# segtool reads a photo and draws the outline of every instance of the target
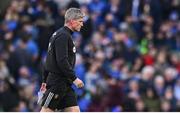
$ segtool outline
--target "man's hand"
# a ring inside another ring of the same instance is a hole
[[[41,86],[40,91],[45,92],[46,90],[46,83],[42,83]]]
[[[83,81],[78,78],[76,78],[73,82],[76,86],[78,88],[82,88],[84,85],[84,83],[82,82]]]
[[[38,91],[38,99],[37,103],[40,105],[41,105],[43,96],[46,90],[46,83],[42,83],[41,86],[40,91]]]

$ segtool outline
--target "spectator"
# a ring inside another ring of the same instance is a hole
[[[160,109],[160,102],[159,97],[156,92],[154,88],[152,87],[148,87],[146,91],[145,96],[143,98],[144,103],[148,110],[148,111],[152,112],[155,111],[159,111]]]

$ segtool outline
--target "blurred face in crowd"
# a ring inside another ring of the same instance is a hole
[[[130,81],[129,85],[131,90],[134,91],[138,91],[139,87],[137,81]]]
[[[157,57],[157,62],[161,64],[165,63],[166,61],[166,53],[164,52],[160,52]]]
[[[172,88],[167,88],[165,92],[165,98],[170,100],[171,99],[173,98],[173,92]]]
[[[170,110],[170,103],[168,101],[165,101],[161,102],[161,110],[164,112],[166,112]]]
[[[139,100],[137,101],[135,107],[136,105],[136,110],[139,111],[144,111],[145,107],[145,106],[142,100]]]
[[[152,89],[148,89],[147,92],[146,92],[148,97],[151,98],[154,96]]]
[[[162,88],[164,87],[164,78],[160,75],[156,76],[156,78],[154,79],[154,83],[155,87]]]

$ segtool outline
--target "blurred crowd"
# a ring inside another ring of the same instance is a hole
[[[77,53],[75,71],[78,77],[84,81],[85,85],[84,89],[77,89],[73,86],[78,96],[78,101],[81,111],[107,111],[111,112],[128,111],[180,111],[180,0],[12,0],[6,10],[0,13],[0,111],[18,111],[23,112],[40,110],[40,106],[37,105],[37,93],[42,81],[41,67],[46,55],[49,38],[56,30],[64,25],[64,14],[66,10],[71,7],[75,7],[79,8],[86,13],[84,25],[80,33],[76,32],[72,35],[77,47]]]

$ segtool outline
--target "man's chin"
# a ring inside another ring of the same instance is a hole
[[[75,31],[79,32],[81,30],[79,29]]]

